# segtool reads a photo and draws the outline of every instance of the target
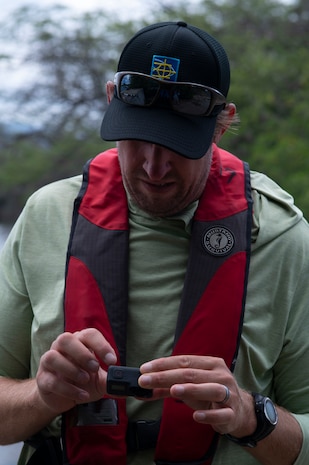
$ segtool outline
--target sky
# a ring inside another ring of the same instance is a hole
[[[107,11],[115,13],[119,18],[128,19],[131,17],[141,16],[147,12],[147,5],[155,3],[156,2],[148,2],[144,0],[100,0],[40,0],[39,5],[41,7],[47,7],[56,4],[64,5],[74,10],[82,12],[102,8]],[[0,15],[0,19],[4,17],[13,10],[27,4],[35,4],[35,1],[15,0],[11,0],[9,1],[4,1],[1,6]]]
[[[0,21],[12,11],[22,6],[29,4],[38,5],[41,7],[46,7],[57,4],[64,5],[78,12],[83,12],[101,8],[116,15],[120,19],[129,19],[134,17],[136,19],[144,16],[149,10],[159,4],[164,4],[164,0],[86,0],[41,0],[37,2],[34,0],[11,0],[7,1],[3,0],[0,9]],[[187,3],[193,4],[198,4],[200,0],[188,0]]]

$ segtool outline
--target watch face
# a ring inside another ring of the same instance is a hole
[[[267,418],[270,422],[271,424],[276,425],[278,418],[277,412],[275,407],[271,400],[270,399],[266,399],[265,402],[265,407],[264,411]]]

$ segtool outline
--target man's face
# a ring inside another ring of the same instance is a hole
[[[134,140],[118,141],[118,155],[124,184],[130,195],[139,208],[153,216],[164,217],[173,215],[181,211],[201,196],[210,170],[212,154],[212,147],[201,159],[195,160],[187,159],[161,146],[147,142]]]

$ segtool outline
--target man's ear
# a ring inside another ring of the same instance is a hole
[[[231,103],[228,103],[225,108],[220,114],[218,117],[217,121],[217,125],[215,130],[213,142],[217,144],[223,135],[233,122],[236,115],[236,108],[235,104]]]
[[[114,96],[114,83],[112,81],[108,81],[106,85],[106,92],[108,104],[109,104]]]
[[[227,111],[228,116],[230,120],[230,122],[232,122],[236,113],[236,105],[233,103],[228,103],[226,106],[225,110]]]

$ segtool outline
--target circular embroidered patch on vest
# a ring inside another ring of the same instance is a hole
[[[211,228],[206,231],[203,237],[203,244],[207,252],[215,256],[224,256],[230,253],[234,245],[235,241],[233,233],[225,227],[217,226]]]

